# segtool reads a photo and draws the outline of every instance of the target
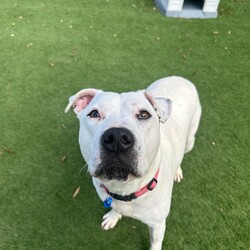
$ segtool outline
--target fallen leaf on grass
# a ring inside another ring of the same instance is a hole
[[[14,154],[13,150],[7,147],[3,146],[3,149],[7,152],[13,154]]]
[[[3,154],[2,150],[1,152],[0,150],[0,156]]]
[[[32,43],[30,43],[26,45],[26,47],[30,47],[34,44]]]
[[[195,71],[191,74],[194,76],[200,75],[199,74],[198,70]]]
[[[78,186],[75,190],[73,194],[73,198],[74,198],[79,194],[80,190],[80,186]]]
[[[66,156],[61,156],[61,164],[65,164],[64,163],[67,158]]]

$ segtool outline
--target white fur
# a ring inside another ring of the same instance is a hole
[[[197,92],[193,84],[184,78],[178,77],[167,77],[159,80],[153,83],[144,91],[132,92],[119,94],[110,92],[104,92],[97,90],[82,90],[72,97],[66,111],[72,106],[78,104],[79,96],[86,94],[88,105],[82,109],[78,107],[74,107],[80,122],[80,126],[79,141],[82,153],[88,165],[88,169],[93,178],[93,182],[99,196],[103,201],[107,196],[105,190],[99,186],[103,184],[112,192],[122,195],[126,195],[137,191],[151,180],[160,166],[160,171],[156,188],[130,202],[125,202],[113,199],[112,210],[103,217],[102,227],[106,230],[114,227],[122,215],[131,217],[139,220],[148,225],[150,230],[151,250],[160,250],[164,236],[166,216],[167,218],[170,209],[172,189],[175,179],[178,183],[183,178],[181,164],[184,154],[192,149],[195,141],[195,134],[197,130],[201,114],[201,108]],[[100,138],[103,133],[111,127],[124,127],[130,130],[135,137],[135,148],[138,154],[138,168],[142,178],[136,178],[131,176],[124,182],[115,180],[109,181],[95,178],[95,171],[97,166],[100,162]],[[146,121],[138,121],[135,116],[140,108],[146,109],[151,113],[152,117]],[[87,115],[92,109],[97,109],[101,115],[102,119],[90,119]],[[83,103],[87,101],[83,98]]]

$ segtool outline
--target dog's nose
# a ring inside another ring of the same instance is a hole
[[[134,137],[130,131],[128,129],[124,128],[111,128],[104,132],[104,134],[102,135],[101,142],[103,147],[106,151],[118,153],[126,151],[134,145]]]

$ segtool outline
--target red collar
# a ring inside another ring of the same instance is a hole
[[[156,173],[152,180],[146,185],[143,187],[138,191],[130,194],[131,195],[126,195],[124,196],[116,194],[111,192],[102,184],[101,183],[100,187],[104,188],[104,189],[109,196],[108,196],[104,202],[104,206],[105,205],[105,201],[106,203],[109,198],[110,201],[111,197],[117,200],[124,201],[129,202],[127,201],[132,201],[132,200],[137,198],[141,196],[146,193],[146,192],[151,191],[155,188],[158,182],[158,180],[157,179],[159,174],[160,168],[159,168]],[[110,208],[112,201],[112,200],[111,200],[109,205]]]

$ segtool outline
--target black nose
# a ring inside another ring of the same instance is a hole
[[[126,151],[134,145],[134,138],[132,134],[128,129],[124,128],[111,128],[104,132],[103,136],[102,134],[101,143],[104,149],[110,152],[114,152],[118,154],[118,153]]]

